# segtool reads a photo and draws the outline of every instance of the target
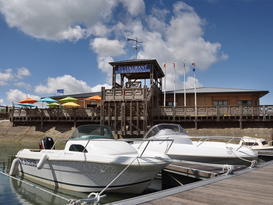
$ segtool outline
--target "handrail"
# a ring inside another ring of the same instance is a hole
[[[197,117],[204,117],[208,116],[215,117],[241,117],[245,116],[254,117],[262,117],[273,116],[273,105],[262,105],[258,106],[197,106]],[[12,118],[15,117],[26,117],[26,120],[32,120],[27,117],[39,117],[44,119],[46,117],[55,117],[57,118],[64,115],[66,111],[73,110],[75,111],[74,115],[77,116],[77,113],[86,111],[96,114],[96,110],[93,110],[89,108],[39,108],[35,109],[23,108],[10,108],[11,112],[9,112]],[[177,107],[169,106],[159,106],[154,112],[158,115],[182,117],[188,116],[190,117],[195,116],[195,106],[190,106],[185,107],[183,106],[175,106]],[[138,90],[142,92],[137,98],[135,93],[130,96],[119,96],[118,100],[123,99],[138,99],[145,97],[144,94],[145,88],[138,88],[134,89],[128,88],[124,90],[133,90],[131,91]],[[120,90],[121,92],[122,89],[109,90],[115,92]],[[151,90],[147,90],[147,95],[151,94]],[[47,116],[44,115],[46,111]],[[69,116],[63,116],[66,117],[71,117]]]
[[[192,139],[199,139],[199,138],[201,139],[197,141],[197,147],[198,147],[204,143],[204,142],[209,140],[210,139],[218,139],[222,140],[229,139],[229,141],[224,143],[226,143],[226,145],[230,144],[232,140],[238,140],[236,141],[244,140],[240,137],[228,136],[196,136],[194,137],[189,137]],[[243,146],[241,143],[241,146],[235,151],[237,151]]]
[[[240,140],[244,141],[243,138],[239,137],[227,136],[201,136],[199,137],[189,137],[192,138],[201,138],[197,143],[201,140],[203,141],[198,145],[198,146],[202,144],[209,139],[227,139],[231,138],[230,139],[227,143],[226,141],[227,146],[232,140]],[[244,161],[250,162],[251,163],[250,168],[254,167],[257,162],[256,160],[252,160],[252,161],[245,159],[237,155],[236,154],[233,150],[233,148],[231,147],[226,146],[226,148],[232,152],[234,156],[235,156]],[[238,151],[243,145],[243,143],[241,143],[241,145],[235,150]],[[204,139],[206,140],[203,140]]]
[[[270,142],[272,147],[273,144],[273,140],[269,141],[268,144],[270,144]]]
[[[171,142],[169,146],[168,145],[164,153],[165,155],[168,152],[174,141],[174,139],[149,139],[135,138],[131,138],[129,139],[116,139],[120,141],[125,141],[129,143],[135,141],[139,141],[143,142],[139,144],[138,148],[140,148],[143,143],[147,141],[148,141],[147,146],[146,144],[145,149],[142,150],[145,151],[148,146],[149,143],[153,141],[159,141],[163,142],[165,141],[169,141]]]

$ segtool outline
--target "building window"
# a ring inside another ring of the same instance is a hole
[[[228,101],[214,101],[214,106],[227,106],[228,105]]]
[[[238,103],[238,105],[252,105],[252,101],[251,100],[247,100],[243,101],[239,100]]]
[[[167,106],[173,106],[174,105],[173,102],[167,102]]]

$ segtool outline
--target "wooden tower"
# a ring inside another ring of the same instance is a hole
[[[100,123],[109,126],[116,134],[127,135],[132,135],[136,136],[145,134],[150,126],[153,125],[153,108],[162,105],[161,101],[162,85],[162,78],[164,77],[164,73],[156,60],[152,59],[133,59],[135,60],[130,60],[108,63],[113,66],[112,75],[112,88],[108,89],[102,88],[101,97],[102,95],[101,106],[101,119]]]

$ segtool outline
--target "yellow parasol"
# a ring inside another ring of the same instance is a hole
[[[62,106],[69,107],[79,107],[81,106],[76,103],[72,102],[68,102],[61,105],[64,105]]]

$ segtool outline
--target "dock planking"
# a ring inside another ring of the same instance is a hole
[[[224,204],[249,204],[247,205],[256,204],[273,204],[272,192],[273,188],[273,161],[269,161],[254,168],[250,169],[249,168],[236,172],[232,175],[220,176],[182,186],[160,191],[155,193],[145,195],[118,202],[111,203],[114,205],[133,204],[151,205],[171,204],[173,205],[180,204],[209,204],[213,205]]]

